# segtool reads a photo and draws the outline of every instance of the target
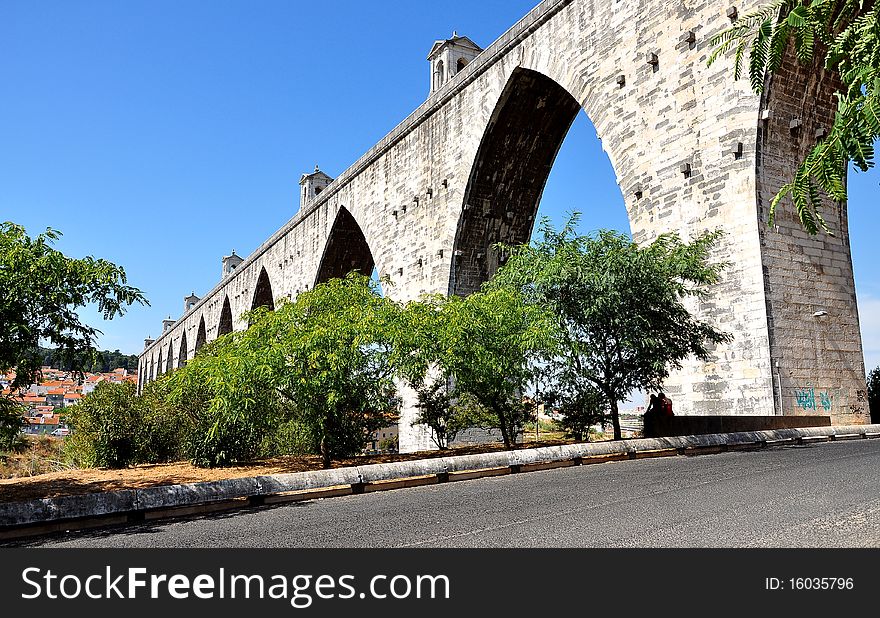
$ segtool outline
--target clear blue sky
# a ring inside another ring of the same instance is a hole
[[[180,315],[185,295],[209,291],[220,277],[220,257],[233,249],[245,256],[288,220],[298,208],[298,178],[317,164],[337,176],[426,99],[428,86],[427,54],[433,42],[457,30],[485,47],[537,4],[537,0],[391,0],[259,1],[62,1],[2,0],[0,7],[0,220],[14,220],[34,234],[49,226],[65,233],[57,247],[72,256],[102,256],[125,267],[131,283],[145,291],[153,306],[133,308],[125,317],[104,324],[92,309],[82,314],[105,332],[98,345],[132,354],[141,351],[145,335],[158,335],[163,317]],[[556,162],[541,208],[557,222],[571,209],[584,211],[583,229],[629,229],[619,189],[590,122],[581,114]],[[850,211],[854,263],[869,367],[880,365],[880,280],[875,265],[880,257],[880,216],[875,206],[880,173],[853,177]]]

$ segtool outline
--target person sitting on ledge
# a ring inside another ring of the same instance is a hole
[[[665,393],[661,392],[658,396],[658,401],[660,409],[660,416],[665,418],[674,417],[672,402]]]
[[[643,437],[656,437],[656,423],[662,413],[659,399],[656,395],[652,394],[650,396],[649,404],[643,416]]]

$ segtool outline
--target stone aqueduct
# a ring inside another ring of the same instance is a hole
[[[690,362],[666,383],[679,414],[830,414],[836,423],[867,423],[865,377],[845,209],[829,203],[825,213],[836,235],[807,236],[790,210],[783,209],[773,230],[766,225],[769,201],[834,117],[833,82],[818,66],[801,66],[792,57],[760,96],[753,94],[745,80],[733,81],[729,61],[706,67],[709,37],[761,2],[748,0],[732,4],[697,0],[545,0],[492,45],[453,66],[436,63],[430,98],[336,180],[317,174],[304,177],[304,200],[299,212],[246,259],[228,257],[221,282],[201,299],[188,298],[186,313],[146,346],[140,357],[140,386],[192,358],[202,344],[224,333],[248,327],[239,317],[254,306],[268,305],[355,269],[368,274],[375,268],[394,283],[386,293],[403,301],[431,292],[467,293],[476,289],[499,265],[491,243],[528,241],[549,170],[574,118],[583,109],[592,121],[615,170],[636,241],[646,241],[665,231],[676,231],[686,238],[717,227],[727,232],[715,257],[730,264],[710,300],[692,306],[735,337],[731,344],[717,347],[710,362]],[[410,426],[413,407],[405,406],[400,423],[400,448],[403,452],[430,447],[426,432]],[[470,41],[456,38],[435,45],[464,49]]]

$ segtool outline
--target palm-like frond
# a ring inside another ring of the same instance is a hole
[[[710,65],[731,49],[736,48],[734,78],[739,79],[748,53],[748,73],[751,86],[756,93],[762,93],[768,75],[780,71],[790,44],[799,62],[811,63],[820,44],[828,49],[825,59],[825,69],[839,73],[844,86],[837,92],[839,101],[834,123],[827,136],[816,144],[798,168],[793,178],[773,198],[770,208],[770,223],[774,221],[779,204],[786,198],[791,198],[803,227],[813,235],[820,230],[831,232],[820,212],[825,197],[841,203],[847,200],[846,169],[850,162],[864,172],[875,165],[875,143],[880,137],[880,22],[872,0],[776,0],[746,15],[712,38],[711,43],[715,48],[708,61]]]

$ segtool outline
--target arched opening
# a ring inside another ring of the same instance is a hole
[[[217,335],[218,338],[224,335],[231,333],[233,330],[233,319],[229,300],[227,295],[224,300],[224,301],[220,316]]]
[[[154,358],[151,357],[151,358],[149,366],[149,380],[151,383],[154,379],[155,373],[154,374],[155,368],[155,362]]]
[[[631,235],[631,225],[624,198],[611,162],[604,150],[595,128],[585,112],[580,112],[576,117],[560,148],[543,192],[535,220],[537,225],[544,217],[548,217],[557,229],[566,223],[572,210],[583,214],[577,229],[582,233],[588,233],[600,229],[608,229]],[[535,228],[532,239],[539,233]]]
[[[333,226],[323,255],[316,279],[315,286],[335,278],[343,278],[352,272],[357,272],[365,276],[371,276],[374,272],[375,262],[365,237],[360,227],[352,215],[345,208],[341,207]]]
[[[449,292],[461,295],[470,294],[491,278],[503,262],[503,257],[491,248],[496,243],[519,244],[528,242],[535,232],[536,223],[545,215],[558,230],[571,211],[583,212],[578,232],[585,233],[598,229],[613,229],[630,234],[630,223],[625,204],[614,170],[592,123],[575,98],[555,81],[539,73],[519,68],[513,74],[496,107],[480,146],[469,181],[455,243]],[[623,413],[643,402],[640,393],[634,393],[630,401],[620,405]]]
[[[457,73],[463,70],[468,64],[468,60],[465,58],[459,58],[457,62],[456,69],[456,73]]]
[[[186,365],[188,358],[188,350],[186,333],[184,331],[181,338],[181,341],[177,367],[180,368],[184,367]]]
[[[174,353],[173,348],[173,340],[169,342],[169,345],[165,372],[168,373],[172,372],[174,367],[173,362]]]
[[[438,60],[435,66],[434,81],[434,90],[437,90],[443,86],[445,80],[444,77],[445,66],[443,60]]]
[[[266,269],[262,268],[256,284],[251,310],[254,310],[261,307],[265,307],[274,312],[275,305],[274,298],[270,281]]]
[[[496,107],[480,146],[469,182],[456,236],[449,290],[453,294],[466,295],[478,290],[482,283],[491,278],[500,266],[502,257],[490,247],[495,243],[521,244],[529,240],[534,226],[537,210],[551,169],[564,139],[581,108],[580,104],[562,87],[552,79],[531,70],[517,69],[513,74]]]
[[[206,329],[205,325],[204,316],[200,318],[199,328],[198,326],[197,336],[195,344],[194,355],[198,354],[200,349],[206,342]]]
[[[159,370],[158,371],[158,375],[161,375],[162,371],[163,361],[162,351],[160,349],[158,361],[158,366]]]

